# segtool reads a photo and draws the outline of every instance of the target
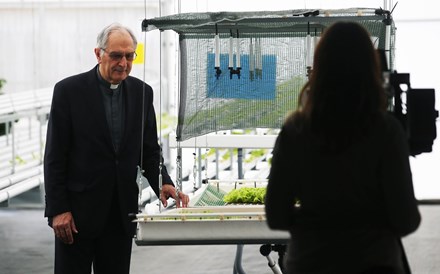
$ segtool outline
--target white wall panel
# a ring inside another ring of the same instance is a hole
[[[103,27],[113,22],[118,22],[128,26],[134,31],[140,43],[144,41],[144,35],[147,35],[147,75],[152,82],[158,82],[159,56],[153,53],[159,51],[158,33],[145,34],[141,30],[141,25],[146,13],[148,18],[159,16],[158,2],[147,4],[147,9],[144,8],[144,1],[39,1],[35,2],[15,1],[0,1],[0,51],[2,55],[0,69],[0,78],[6,79],[7,83],[4,87],[4,92],[13,92],[40,88],[52,86],[58,81],[65,77],[91,69],[96,63],[93,50],[96,44],[96,36]],[[143,65],[138,64],[133,66],[132,76],[143,77]]]

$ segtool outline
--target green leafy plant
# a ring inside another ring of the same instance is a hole
[[[255,160],[256,159],[263,157],[266,153],[266,149],[255,149],[250,152],[250,157],[245,160],[245,162],[249,163]]]
[[[26,164],[26,162],[22,157],[18,156],[16,156],[15,159],[15,164],[22,165]],[[13,162],[12,160],[8,161],[12,164]]]
[[[257,188],[249,187],[241,187],[243,188],[235,189],[233,190],[226,195],[224,196],[223,200],[227,203],[232,204],[230,203],[239,204],[264,204],[264,200],[266,192],[266,188],[264,187],[255,187]]]

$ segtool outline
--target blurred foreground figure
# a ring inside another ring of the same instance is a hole
[[[311,77],[302,92],[299,109],[289,115],[284,124],[275,145],[265,203],[268,224],[271,228],[290,231],[291,239],[286,258],[287,273],[313,273],[388,274],[407,273],[408,267],[400,238],[416,230],[421,220],[414,194],[407,141],[400,123],[386,111],[386,98],[382,83],[379,59],[367,31],[359,24],[351,22],[336,22],[325,31],[316,49]]]

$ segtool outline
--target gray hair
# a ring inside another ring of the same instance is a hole
[[[134,47],[135,50],[137,46],[137,40],[132,30],[118,23],[112,23],[104,28],[98,35],[97,38],[97,47],[101,49],[106,49],[107,47],[108,39],[111,33],[119,31],[122,32],[128,32],[131,37],[133,41]]]

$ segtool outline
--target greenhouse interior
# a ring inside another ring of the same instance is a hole
[[[301,92],[310,78],[315,50],[323,34],[334,22],[357,22],[368,31],[373,45],[386,63],[384,87],[395,95],[388,103],[404,125],[409,142],[409,160],[414,191],[421,217],[420,226],[412,233],[402,237],[405,259],[410,268],[406,273],[440,273],[440,260],[437,255],[440,248],[440,145],[437,137],[440,81],[436,67],[440,62],[440,37],[436,34],[440,28],[440,17],[436,11],[437,2],[344,0],[340,1],[307,0],[303,1],[159,0],[127,1],[105,0],[0,0],[1,36],[0,51],[17,56],[17,60],[3,60],[0,69],[0,242],[0,273],[16,274],[27,273],[42,274],[53,273],[55,264],[54,233],[46,217],[45,156],[50,117],[57,83],[71,76],[89,71],[97,65],[97,36],[105,26],[116,23],[130,28],[137,41],[130,75],[150,85],[154,94],[152,99],[157,127],[157,144],[160,149],[160,172],[165,167],[176,188],[176,194],[185,193],[189,198],[188,208],[178,208],[175,199],[170,198],[165,207],[143,172],[143,166],[133,166],[138,192],[138,210],[133,219],[136,226],[131,255],[130,273],[167,273],[202,274],[287,273],[283,264],[291,237],[288,231],[270,229],[266,222],[264,197],[270,174],[274,147],[287,116],[300,108]],[[416,111],[410,103],[415,99],[423,101]],[[158,186],[162,191],[162,174]],[[419,110],[420,115],[410,115]]]

